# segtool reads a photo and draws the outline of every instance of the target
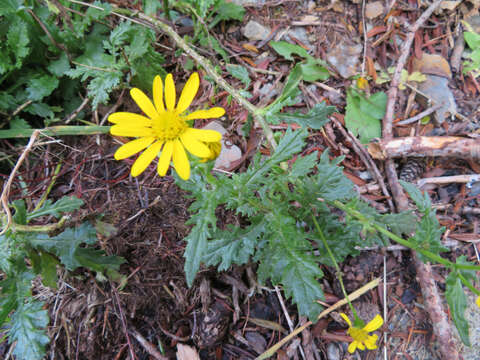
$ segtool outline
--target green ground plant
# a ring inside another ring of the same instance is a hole
[[[106,256],[104,252],[93,247],[97,242],[97,231],[93,225],[88,222],[84,222],[77,226],[72,225],[65,228],[64,224],[70,213],[80,208],[83,204],[82,200],[72,196],[62,198],[54,202],[49,199],[39,202],[33,210],[28,210],[24,200],[15,200],[12,205],[15,210],[11,227],[0,238],[0,269],[3,274],[0,284],[0,327],[5,330],[10,344],[16,342],[13,353],[19,359],[32,360],[43,359],[49,339],[46,333],[46,328],[50,320],[44,302],[36,299],[32,293],[32,281],[39,276],[43,285],[53,288],[57,288],[57,266],[61,266],[70,272],[82,267],[96,272],[98,280],[104,280],[106,276],[117,279],[121,278],[117,271],[124,260],[116,256]],[[31,220],[47,218],[58,218],[58,222],[51,225],[30,225]],[[49,235],[48,231],[56,231],[55,235]]]

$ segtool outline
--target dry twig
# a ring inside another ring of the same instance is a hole
[[[459,355],[455,345],[453,334],[441,301],[434,279],[431,266],[423,263],[414,253],[415,264],[417,272],[418,280],[421,286],[423,297],[425,301],[426,309],[432,321],[433,330],[438,340],[440,353],[443,359],[459,359]],[[440,4],[443,0],[435,0],[428,8],[417,20],[412,27],[406,38],[402,47],[401,54],[396,67],[388,94],[386,112],[383,122],[383,139],[387,141],[392,139],[392,127],[395,105],[398,92],[398,87],[401,77],[401,72],[405,65],[408,57],[415,33],[423,24]],[[403,211],[408,209],[408,200],[399,183],[394,164],[393,159],[387,159],[385,166],[388,179],[397,207],[397,211]]]

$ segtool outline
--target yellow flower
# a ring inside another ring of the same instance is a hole
[[[476,304],[480,309],[480,296],[478,296],[476,300]]]
[[[361,350],[365,350],[365,346],[368,350],[372,350],[377,348],[376,342],[378,338],[377,334],[369,335],[368,333],[376,330],[383,325],[383,320],[381,316],[377,314],[369,323],[362,328],[357,327],[353,326],[351,322],[347,316],[343,313],[341,313],[342,318],[346,321],[349,326],[347,333],[349,335],[353,338],[353,342],[349,345],[348,350],[351,354],[356,351],[357,347]]]
[[[165,176],[172,159],[175,170],[181,179],[188,180],[190,176],[190,164],[185,150],[202,159],[209,158],[213,155],[208,145],[210,143],[218,143],[221,139],[221,134],[216,131],[191,128],[188,124],[188,120],[217,118],[225,114],[225,110],[219,106],[206,110],[198,110],[188,114],[184,113],[192,102],[199,88],[199,73],[193,73],[186,83],[175,108],[176,98],[175,85],[171,73],[165,77],[165,92],[160,76],[156,76],[153,83],[153,103],[139,88],[133,88],[130,92],[132,98],[147,116],[126,112],[117,112],[110,115],[108,120],[114,124],[109,131],[112,135],[138,138],[125,144],[118,148],[114,155],[115,160],[121,160],[143,151],[131,168],[131,175],[135,177],[141,174],[155,158],[159,157],[157,171],[160,176]]]
[[[204,163],[205,162],[216,159],[219,155],[221,151],[222,147],[222,145],[220,141],[216,142],[211,142],[207,144],[207,145],[211,152],[211,154],[209,157],[201,159],[200,162]]]

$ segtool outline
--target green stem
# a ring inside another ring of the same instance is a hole
[[[49,136],[83,135],[103,134],[109,132],[111,126],[74,126],[61,125],[57,126],[53,126],[42,129],[22,129],[0,130],[0,139],[11,138],[23,138],[30,137],[34,131],[39,130],[42,135]]]
[[[332,252],[322,231],[313,213],[310,213],[316,229],[332,261],[336,270],[336,274],[338,278],[342,291],[354,316],[357,322],[359,318],[354,307],[351,302],[344,286],[342,274],[341,270]]]
[[[34,212],[40,208],[46,200],[51,190],[52,189],[57,178],[61,168],[61,162],[59,162],[56,167],[52,178],[49,185],[46,190],[42,197],[35,207],[33,211]]]
[[[456,264],[449,261],[436,254],[431,252],[427,250],[421,249],[407,240],[400,237],[386,229],[382,226],[372,221],[359,212],[353,209],[349,208],[339,201],[335,199],[335,201],[329,203],[341,210],[342,210],[361,221],[361,222],[368,223],[379,232],[385,235],[395,242],[408,248],[418,252],[432,260],[451,268],[461,269],[476,270],[480,270],[480,266],[460,264]]]
[[[50,232],[55,230],[61,228],[69,217],[70,216],[63,216],[57,223],[45,225],[24,225],[12,223],[11,225],[11,229],[16,232],[16,231],[27,232]]]
[[[480,296],[480,290],[476,289],[459,271],[457,274],[463,284],[469,288],[472,292],[478,296]]]

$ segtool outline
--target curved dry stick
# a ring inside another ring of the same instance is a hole
[[[433,330],[438,340],[440,353],[444,360],[450,359],[455,360],[461,359],[454,343],[453,333],[446,314],[443,308],[442,304],[430,265],[425,264],[418,258],[414,251],[414,257],[418,280],[421,286],[423,298],[426,304],[426,310],[432,322]],[[401,55],[396,66],[388,96],[385,116],[383,120],[383,127],[382,134],[384,140],[391,140],[393,136],[392,134],[394,110],[396,100],[400,81],[401,72],[404,67],[409,54],[415,33],[420,27],[440,4],[443,0],[436,0],[417,20],[408,34],[402,47]],[[402,188],[399,183],[393,160],[388,158],[385,165],[388,181],[391,188],[398,211],[403,211],[408,209],[408,200]]]
[[[40,133],[40,130],[35,130],[30,137],[30,139],[22,154],[18,160],[7,181],[4,186],[0,199],[3,209],[7,217],[7,223],[3,229],[0,233],[1,236],[6,232],[12,223],[12,215],[9,207],[8,200],[11,185],[19,168],[32,148],[36,139]]]

